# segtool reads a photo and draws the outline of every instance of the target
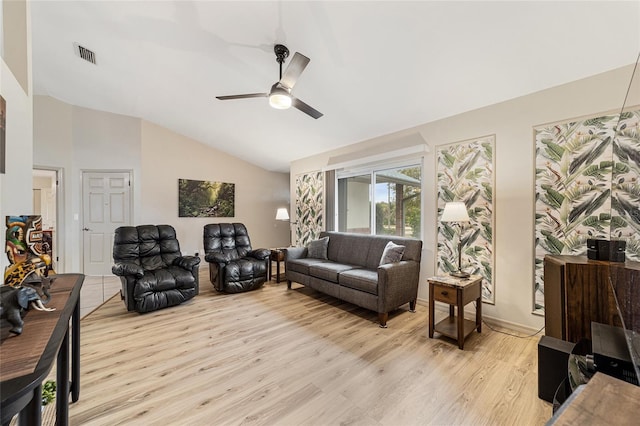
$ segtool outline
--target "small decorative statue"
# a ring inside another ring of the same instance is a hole
[[[53,311],[54,309],[44,307],[36,289],[29,287],[15,287],[4,285],[0,287],[0,318],[6,319],[12,326],[10,332],[17,335],[21,334],[23,330],[23,326],[24,322],[21,315],[23,311],[28,309],[30,306],[37,310],[46,311]]]
[[[4,278],[6,285],[14,287],[23,286],[35,288],[43,303],[46,304],[50,299],[50,295],[49,290],[56,277],[48,277],[49,267],[51,261],[49,255],[42,255],[38,257],[32,257],[25,261],[10,265],[6,270]]]

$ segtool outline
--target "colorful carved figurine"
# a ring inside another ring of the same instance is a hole
[[[5,271],[4,278],[5,285],[14,286],[14,287],[19,286],[26,282],[42,281],[42,279],[48,275],[48,266],[51,262],[49,255],[42,255],[38,257],[31,257],[27,260],[13,264],[7,267]]]

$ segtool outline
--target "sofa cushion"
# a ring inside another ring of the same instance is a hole
[[[394,236],[378,236],[362,234],[353,234],[331,231],[322,231],[319,237],[329,237],[328,259],[342,263],[362,266],[366,269],[375,270],[380,264],[381,257],[388,241],[392,241],[396,244],[405,245],[402,261],[415,261],[419,263],[421,261],[422,247],[422,241],[417,239]]]
[[[302,258],[300,259],[291,259],[287,261],[286,266],[286,270],[296,272],[303,274],[308,275],[310,274],[309,270],[309,266],[314,264],[327,262],[321,259],[309,258]]]
[[[396,263],[401,261],[404,253],[405,246],[396,244],[391,241],[389,241],[386,245],[381,257],[380,261],[380,265],[391,263]]]
[[[339,284],[342,286],[369,293],[377,296],[378,285],[377,287],[378,279],[378,275],[377,271],[367,270],[369,269],[356,268],[358,269],[353,269],[342,272],[339,276]]]
[[[314,277],[336,283],[338,283],[338,275],[343,272],[349,270],[360,267],[353,265],[336,263],[334,262],[324,262],[320,263],[314,263],[309,266],[309,274]]]
[[[324,237],[317,240],[310,241],[307,245],[307,257],[310,258],[322,259],[327,260],[327,250],[329,241],[329,237]]]

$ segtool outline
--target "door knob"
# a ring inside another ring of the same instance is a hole
[[[91,229],[85,227],[81,229],[84,231],[91,231]]]

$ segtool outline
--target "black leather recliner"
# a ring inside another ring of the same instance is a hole
[[[270,254],[270,250],[264,248],[252,250],[251,244],[246,227],[240,223],[205,224],[203,238],[205,254],[205,260],[209,263],[210,279],[216,290],[221,292],[234,293],[249,291],[261,287],[267,279],[268,265]]]
[[[121,294],[128,311],[148,312],[176,305],[192,298],[199,293],[199,268],[200,258],[193,256],[182,256],[174,228],[168,225],[121,226],[115,230],[113,256],[115,264],[112,268],[112,272],[121,278],[122,284]]]

